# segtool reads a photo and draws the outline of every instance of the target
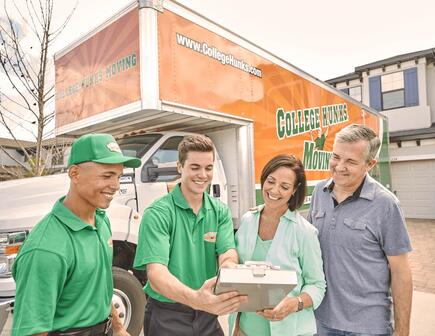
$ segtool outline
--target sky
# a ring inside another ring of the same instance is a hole
[[[183,4],[298,67],[321,80],[326,80],[354,71],[355,67],[386,58],[401,54],[435,47],[434,18],[435,0],[367,0],[363,1],[347,0],[297,0],[178,0]],[[118,10],[129,4],[132,0],[79,0],[73,17],[69,25],[65,30],[58,45],[60,49],[108,18]],[[71,1],[58,1],[65,13],[72,7]]]
[[[435,8],[435,0],[367,0],[363,1],[347,0],[298,0],[177,0],[181,3],[223,26],[319,79],[326,80],[353,72],[355,67],[401,54],[435,47],[435,35],[433,27]],[[119,10],[130,4],[133,0],[77,0],[75,10],[71,20],[51,49],[53,53],[59,51],[108,19]],[[74,1],[55,0],[55,9],[53,23],[55,27],[61,24],[74,6]],[[0,20],[3,13],[3,4],[5,0],[0,0]],[[0,77],[0,85],[4,86],[4,78]],[[20,132],[20,137],[27,138],[24,132]],[[25,0],[14,0],[19,4]],[[0,129],[0,136],[4,136],[4,132]],[[54,103],[47,108],[54,109]],[[50,73],[53,79],[53,68]]]

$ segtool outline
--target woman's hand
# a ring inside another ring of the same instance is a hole
[[[277,306],[272,309],[266,309],[261,311],[257,311],[257,314],[264,317],[266,319],[272,321],[280,321],[292,313],[297,312],[298,308],[298,299],[295,297],[285,297]]]

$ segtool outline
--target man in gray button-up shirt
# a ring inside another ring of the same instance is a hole
[[[316,312],[318,336],[349,335],[391,335],[404,336],[409,335],[409,326],[412,297],[412,280],[408,257],[411,247],[403,215],[397,198],[385,188],[369,176],[368,172],[376,163],[376,156],[381,142],[371,128],[360,125],[350,125],[339,132],[336,136],[330,161],[330,169],[332,178],[317,185],[312,196],[309,219],[319,231],[319,238],[323,256],[327,287],[326,296]],[[394,304],[394,329],[391,323],[391,300],[390,287]]]

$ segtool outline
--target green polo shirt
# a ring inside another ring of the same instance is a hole
[[[198,289],[203,285],[204,281],[216,275],[218,265],[217,257],[231,248],[235,248],[232,219],[228,208],[218,200],[204,193],[202,206],[197,216],[188,204],[182,193],[178,184],[173,191],[153,203],[145,210],[140,227],[138,243],[134,264],[135,269],[145,270],[148,263],[159,263],[167,266],[170,272],[184,284],[193,289]],[[173,301],[154,291],[148,282],[144,289],[147,294],[157,300],[167,302]]]
[[[111,310],[111,301],[113,290],[112,271],[111,271],[113,251],[109,221],[104,211],[98,209],[95,214],[96,228],[84,222],[63,205],[63,197],[54,206],[51,212],[40,221],[31,232],[21,248],[13,267],[13,274],[16,284],[16,294],[12,335],[26,335],[49,331],[63,330],[94,325],[107,318]]]

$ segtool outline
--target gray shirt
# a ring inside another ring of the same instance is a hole
[[[360,333],[381,334],[392,332],[391,319],[390,274],[387,256],[401,255],[412,250],[404,218],[397,198],[383,186],[367,175],[360,190],[359,196],[356,194],[334,207],[333,179],[318,183],[313,193],[308,220],[318,229],[327,285],[326,295],[322,303],[315,313],[317,319],[330,328]]]

